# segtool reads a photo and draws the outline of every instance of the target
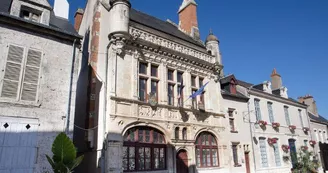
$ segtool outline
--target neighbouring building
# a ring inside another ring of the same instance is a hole
[[[222,100],[221,102],[222,110],[224,110],[226,114],[225,120],[227,125],[226,128],[229,129],[225,131],[225,136],[230,142],[228,146],[230,150],[230,156],[226,158],[231,162],[230,173],[249,173],[254,172],[254,158],[252,150],[252,144],[250,128],[250,122],[248,108],[248,104],[249,98],[247,94],[241,92],[236,88],[241,87],[238,81],[234,75],[229,75],[220,79],[221,87]]]
[[[254,85],[237,79],[237,91],[245,95],[249,95],[248,108],[248,113],[245,117],[249,123],[252,145],[252,150],[254,157],[254,170],[258,173],[270,172],[274,173],[278,172],[285,173],[290,173],[291,168],[297,161],[295,155],[303,150],[307,150],[312,151],[313,149],[310,143],[311,137],[309,129],[310,125],[307,115],[307,105],[306,105],[288,97],[287,88],[283,86],[281,77],[274,68],[271,77],[271,81],[266,81],[260,84]]]
[[[311,132],[312,136],[312,140],[315,141],[314,148],[314,150],[316,157],[315,159],[318,159],[320,162],[321,168],[320,172],[327,172],[328,170],[328,139],[327,135],[328,129],[327,130],[328,124],[328,120],[323,117],[319,114],[317,109],[316,102],[313,97],[314,96],[308,95],[304,96],[297,99],[302,103],[308,105],[308,115],[310,122]]]
[[[129,0],[114,0],[106,1],[88,0],[85,10],[77,10],[75,27],[79,28],[79,34],[84,36],[81,51],[79,55],[82,61],[79,82],[75,122],[78,127],[74,130],[74,141],[80,153],[86,156],[77,172],[96,172],[117,173],[124,172],[197,173],[227,173],[235,170],[241,172],[247,168],[243,154],[251,152],[251,143],[239,134],[234,134],[234,140],[230,141],[231,131],[229,125],[229,118],[236,118],[236,123],[240,123],[243,115],[247,109],[247,97],[238,98],[239,103],[235,106],[231,99],[227,110],[222,104],[223,98],[220,87],[226,84],[218,79],[223,76],[221,56],[218,38],[211,32],[204,43],[200,39],[197,16],[197,3],[193,0],[183,0],[178,12],[179,16],[179,25],[169,20],[164,21],[131,8]],[[188,97],[203,88],[196,98]],[[237,152],[240,157],[232,161]],[[251,162],[253,157],[249,155]],[[247,128],[243,126],[240,130]]]
[[[72,25],[68,21],[68,4],[66,0],[55,0],[55,4],[54,9],[50,6],[47,0],[0,0],[0,7],[0,79],[0,172],[43,173],[50,170],[50,165],[47,161],[45,154],[51,155],[51,145],[56,135],[60,132],[66,131],[68,135],[72,136],[75,106],[75,87],[78,71],[76,67],[79,63],[75,55],[76,48],[81,38],[77,33]]]

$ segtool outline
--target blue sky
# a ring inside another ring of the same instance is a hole
[[[196,0],[198,4],[198,21],[202,39],[205,39],[211,28],[220,41],[220,47],[223,57],[223,63],[225,67],[225,74],[233,73],[238,78],[256,84],[270,79],[270,75],[274,67],[282,77],[283,85],[287,87],[289,96],[295,98],[307,94],[312,94],[317,102],[317,106],[320,114],[328,118],[328,106],[327,102],[328,98],[328,82],[327,78],[328,72],[328,0],[255,0]],[[165,20],[169,19],[178,23],[178,16],[177,12],[182,0],[131,0],[132,7],[161,19]],[[85,7],[85,0],[71,0],[70,19],[72,20],[74,13],[78,7]]]

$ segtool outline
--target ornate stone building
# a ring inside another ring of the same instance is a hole
[[[81,20],[81,13],[77,13],[80,29],[78,33],[85,36],[82,46],[81,59],[88,59],[89,69],[84,69],[90,73],[85,73],[86,80],[84,84],[89,85],[89,91],[81,91],[78,95],[88,95],[87,100],[80,99],[78,104],[87,108],[87,113],[82,112],[86,109],[77,108],[76,123],[88,129],[86,133],[77,131],[74,140],[80,151],[87,156],[80,168],[85,172],[103,171],[116,173],[121,172],[179,172],[230,172],[230,161],[225,158],[230,157],[231,151],[228,147],[230,142],[225,131],[225,116],[227,112],[222,111],[220,85],[219,77],[223,75],[221,56],[218,39],[211,33],[204,44],[200,39],[198,28],[196,11],[197,5],[193,0],[184,0],[179,10],[180,21],[178,26],[170,21],[163,21],[131,8],[129,0],[121,0],[101,1],[89,0]],[[204,91],[194,98],[188,97],[203,87]]]

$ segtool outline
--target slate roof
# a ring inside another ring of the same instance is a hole
[[[224,85],[228,85],[226,84],[230,83],[231,79],[236,79],[234,75],[229,75],[225,77],[220,79],[221,88],[221,92],[222,96],[227,96],[235,98],[240,99],[247,101],[249,98],[243,94],[237,91],[236,94],[232,94],[229,90],[227,90],[222,87]],[[238,80],[236,84],[238,85]]]
[[[287,99],[280,96],[280,91],[279,89],[275,90],[272,91],[272,94],[267,93],[263,91],[263,87],[258,86],[262,84],[254,85],[253,84],[240,80],[236,80],[238,81],[238,85],[240,85],[246,88],[251,88],[249,87],[253,86],[252,89],[257,91],[262,92],[266,94],[273,95],[271,96],[278,97],[283,99]],[[299,104],[306,106],[307,105],[303,104],[292,98],[288,98],[288,100],[293,102]]]
[[[55,16],[54,12],[52,11],[51,10],[50,17],[49,26],[43,24],[37,23],[27,20],[22,19],[18,17],[10,15],[10,9],[12,2],[12,0],[0,0],[0,15],[1,15],[12,18],[13,19],[18,19],[18,18],[25,21],[26,22],[40,26],[60,32],[76,37],[81,38],[76,31],[71,23],[66,19],[59,17]]]
[[[319,117],[316,116],[309,112],[308,111],[309,118],[313,121],[328,125],[328,120],[323,117],[319,115]]]
[[[165,33],[181,39],[188,42],[198,46],[205,49],[205,45],[199,41],[194,40],[193,38],[187,35],[178,29],[177,27],[170,23],[166,21],[164,21],[149,15],[139,11],[135,9],[131,8],[130,13],[130,20],[132,21],[151,28]]]

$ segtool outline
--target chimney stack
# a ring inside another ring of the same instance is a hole
[[[78,32],[83,18],[84,10],[80,8],[79,7],[74,16],[74,27],[77,32]]]
[[[179,12],[179,25],[180,29],[188,34],[197,40],[200,40],[200,35],[198,27],[197,12],[197,5],[195,1],[196,0],[183,0],[183,2],[179,9],[178,14]]]
[[[69,12],[69,2],[68,4],[67,0],[54,0],[54,8],[53,10],[55,14],[55,16],[63,18],[68,20]]]
[[[282,86],[282,81],[281,77],[277,72],[275,68],[274,68],[272,73],[271,76],[272,90],[276,90],[281,88]]]
[[[313,97],[314,96],[312,96],[308,94],[309,95],[302,96],[304,97],[299,97],[298,100],[301,104],[302,103],[308,105],[308,111],[315,115],[315,116],[319,117],[317,108],[316,103],[316,102]]]

